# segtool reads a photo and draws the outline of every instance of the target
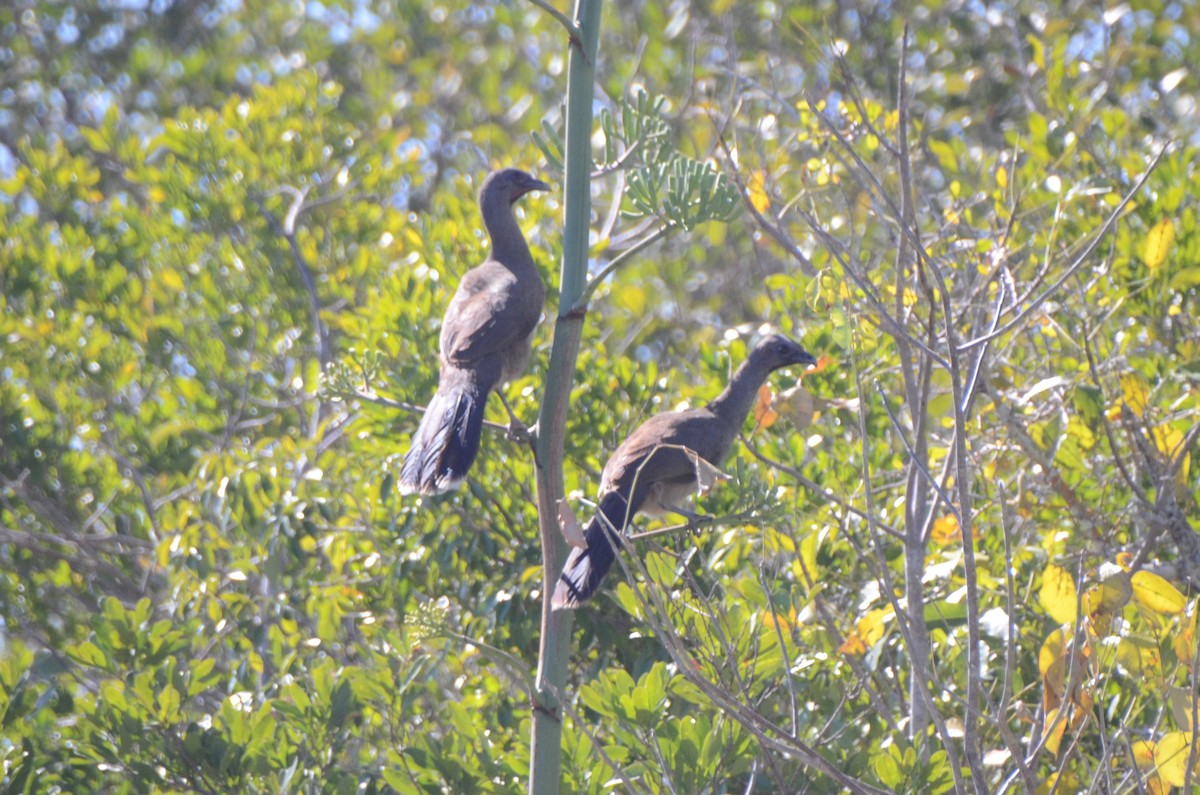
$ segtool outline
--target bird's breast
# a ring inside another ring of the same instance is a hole
[[[696,490],[697,481],[693,478],[689,480],[666,481],[653,484],[648,491],[641,508],[642,513],[652,516],[657,516],[674,510],[682,505]]]

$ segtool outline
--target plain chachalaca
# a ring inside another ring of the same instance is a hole
[[[482,218],[492,246],[487,261],[465,273],[445,313],[440,339],[440,375],[437,391],[428,404],[402,466],[399,487],[402,494],[436,495],[456,488],[463,481],[478,451],[488,394],[523,371],[530,355],[532,334],[542,315],[545,289],[512,208],[515,201],[528,192],[550,190],[550,186],[520,170],[510,168],[493,172],[484,180],[478,197]]]
[[[736,372],[725,390],[706,406],[656,415],[628,436],[607,461],[602,474],[598,497],[598,511],[585,530],[586,548],[572,548],[551,600],[555,609],[573,608],[592,597],[614,562],[623,531],[637,513],[656,515],[666,512],[690,515],[678,505],[698,488],[697,464],[684,448],[716,467],[727,456],[768,375],[776,369],[795,364],[812,365],[817,361],[798,344],[781,335],[772,335],[759,342]]]

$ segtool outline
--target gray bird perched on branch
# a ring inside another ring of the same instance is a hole
[[[428,404],[402,466],[399,487],[402,494],[436,495],[456,488],[463,481],[478,451],[486,402],[490,392],[522,373],[530,356],[532,334],[542,315],[545,289],[512,208],[515,201],[528,192],[550,190],[550,186],[520,170],[510,168],[493,172],[483,182],[479,196],[481,215],[492,245],[489,259],[465,274],[445,313],[440,339],[440,373],[438,389]]]
[[[592,597],[615,560],[623,531],[638,512],[653,515],[669,512],[690,515],[678,505],[698,489],[698,471],[706,464],[719,465],[728,453],[756,399],[760,387],[772,371],[791,365],[815,365],[816,359],[795,342],[781,335],[771,335],[758,343],[722,393],[705,406],[656,415],[634,430],[609,458],[602,473],[596,514],[585,530],[586,548],[572,548],[551,600],[555,609],[573,608]]]

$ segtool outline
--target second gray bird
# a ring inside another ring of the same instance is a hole
[[[641,425],[611,455],[602,471],[597,513],[585,530],[586,549],[572,548],[551,600],[555,609],[573,608],[592,597],[614,562],[617,548],[622,545],[621,535],[636,513],[656,514],[679,511],[680,504],[698,488],[696,464],[682,448],[687,448],[709,463],[719,465],[728,453],[757,397],[759,389],[772,371],[791,365],[814,365],[815,358],[793,341],[781,335],[772,335],[759,342],[736,372],[725,390],[706,406],[656,415]]]

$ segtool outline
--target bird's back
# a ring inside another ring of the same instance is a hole
[[[464,275],[446,313],[446,321],[441,334],[441,347],[443,362],[457,367],[470,367],[484,360],[499,356],[505,381],[523,370],[529,354],[529,341],[541,315],[545,292],[543,284],[531,262],[525,272],[516,272],[493,259],[489,259]]]

